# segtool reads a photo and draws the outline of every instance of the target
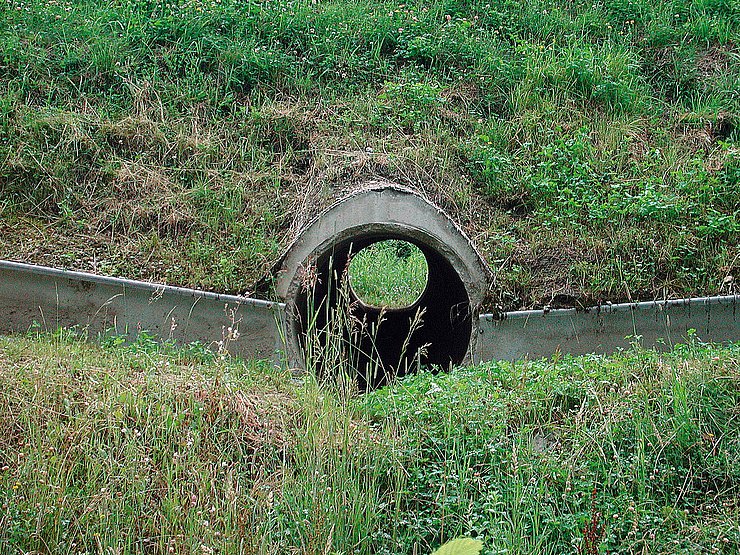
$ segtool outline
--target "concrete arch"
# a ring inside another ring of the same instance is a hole
[[[376,242],[389,239],[400,239],[416,245],[425,255],[428,266],[428,280],[425,290],[413,305],[399,309],[381,309],[360,303],[349,288],[351,318],[375,331],[346,337],[360,354],[356,362],[360,385],[370,387],[381,385],[390,376],[403,374],[409,360],[418,354],[425,363],[442,366],[471,362],[479,330],[479,309],[486,292],[490,273],[485,263],[468,238],[446,213],[410,189],[386,182],[370,182],[335,204],[309,223],[287,250],[281,261],[276,281],[277,294],[286,304],[286,348],[289,364],[303,368],[306,354],[305,336],[309,325],[318,330],[327,325],[330,311],[343,299],[347,303],[347,292],[336,285],[343,281],[351,255]],[[383,371],[381,376],[367,376],[373,360],[379,363]],[[418,310],[423,312],[421,326],[411,325]]]

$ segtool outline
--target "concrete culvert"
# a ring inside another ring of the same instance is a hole
[[[286,304],[286,350],[289,363],[295,367],[323,373],[335,372],[334,361],[338,358],[354,366],[360,388],[378,387],[392,377],[402,375],[417,362],[444,367],[472,361],[478,331],[479,309],[489,282],[489,271],[483,260],[461,229],[440,209],[412,190],[387,182],[371,182],[363,185],[310,222],[291,245],[278,264],[277,293]],[[426,262],[426,282],[416,300],[389,307],[368,303],[359,298],[348,278],[348,270],[353,255],[372,245],[389,240],[395,240],[420,250]]]

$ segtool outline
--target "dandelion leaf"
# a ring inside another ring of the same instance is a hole
[[[432,555],[479,555],[483,546],[482,542],[471,538],[459,538],[448,542],[435,551]]]

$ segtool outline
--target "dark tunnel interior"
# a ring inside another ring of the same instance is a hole
[[[421,364],[444,368],[463,362],[468,348],[472,331],[472,318],[469,297],[463,282],[455,269],[443,255],[424,243],[404,235],[383,234],[354,237],[339,243],[315,261],[315,281],[312,288],[302,289],[296,299],[297,318],[293,321],[302,343],[301,347],[306,353],[309,322],[313,339],[325,347],[330,338],[340,337],[356,373],[356,378],[360,389],[367,390],[385,385],[392,378],[402,376],[412,369],[417,358]],[[389,239],[399,239],[416,245],[425,256],[429,268],[426,287],[420,297],[410,306],[398,309],[383,309],[366,305],[358,300],[348,283],[347,274],[351,253],[357,253],[369,245]],[[338,318],[342,321],[354,323],[332,327],[330,320],[349,303],[349,308]],[[327,373],[320,361],[315,369],[320,375]],[[412,326],[418,311],[421,315],[421,321]]]

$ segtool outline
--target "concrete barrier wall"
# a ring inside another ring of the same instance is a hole
[[[239,337],[228,345],[228,352],[241,357],[278,360],[282,353],[285,305],[255,299],[219,294],[4,261],[0,261],[0,333],[22,333],[32,329],[52,331],[62,327],[76,327],[95,339],[101,334],[126,334],[132,339],[142,330],[182,344],[198,341],[215,349],[237,329]],[[575,355],[591,353],[608,354],[638,341],[646,347],[670,348],[678,342],[686,342],[691,336],[705,342],[740,342],[740,295],[609,305],[578,311],[574,309],[545,311],[541,310],[510,312],[498,318],[488,314],[480,316],[475,361],[549,357],[556,352]]]
[[[670,348],[675,344],[685,342],[690,338],[689,330],[695,330],[693,338],[707,342],[740,342],[740,295],[726,296],[608,305],[591,308],[582,313],[572,309],[546,311],[538,310],[511,312],[498,319],[491,315],[482,315],[480,321],[480,334],[476,356],[477,361],[496,359],[514,360],[526,357],[533,359],[550,356],[556,352],[578,355],[590,353],[608,354],[637,341],[645,347]]]
[[[165,339],[172,339],[182,344],[197,341],[216,349],[226,338],[229,353],[251,358],[275,358],[282,345],[280,331],[284,305],[253,299],[74,272],[4,261],[0,261],[0,333],[16,333],[35,328],[45,331],[74,326],[95,338],[100,334],[126,334],[133,338],[143,329]]]

